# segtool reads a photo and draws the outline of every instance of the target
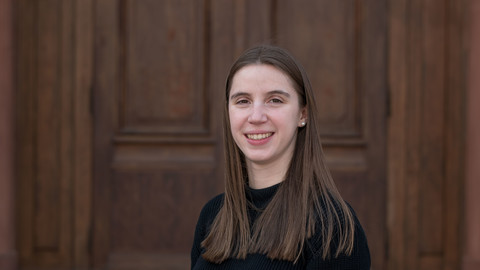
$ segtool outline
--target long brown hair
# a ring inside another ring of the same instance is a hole
[[[249,49],[233,64],[227,77],[224,110],[224,147],[226,163],[225,192],[223,204],[202,244],[205,251],[203,258],[211,262],[220,263],[229,258],[245,258],[250,253],[266,254],[269,258],[296,262],[301,255],[306,242],[316,231],[321,233],[322,245],[320,251],[324,259],[332,256],[331,249],[334,241],[338,246],[333,255],[337,256],[341,253],[350,254],[353,248],[354,232],[354,219],[351,211],[340,195],[325,163],[323,151],[321,146],[316,104],[311,86],[305,71],[289,52],[276,46],[263,45]],[[232,80],[238,70],[248,65],[265,64],[274,66],[289,76],[300,98],[301,107],[307,107],[307,125],[298,129],[294,153],[284,180],[269,204],[250,229],[247,211],[247,202],[245,190],[248,181],[244,155],[235,143],[230,130],[228,103]]]

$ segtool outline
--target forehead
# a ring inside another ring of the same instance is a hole
[[[240,68],[233,77],[230,91],[230,95],[237,91],[248,92],[252,92],[278,90],[284,90],[290,92],[296,92],[291,79],[285,72],[271,65],[263,64],[253,64]]]

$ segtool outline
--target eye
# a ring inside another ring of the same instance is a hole
[[[247,104],[250,102],[246,99],[240,99],[236,101],[235,104],[240,104],[238,105]]]
[[[273,98],[268,101],[271,103],[279,103],[279,104],[284,102],[280,99],[278,98]]]

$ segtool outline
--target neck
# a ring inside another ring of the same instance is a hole
[[[252,162],[248,162],[247,167],[248,168],[249,186],[254,189],[260,189],[269,187],[277,184],[283,181],[285,177],[288,167],[278,163],[274,164],[257,164]]]

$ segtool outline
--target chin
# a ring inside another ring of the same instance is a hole
[[[247,157],[248,160],[253,163],[262,164],[268,163],[269,159],[269,158],[264,157],[260,157],[256,156],[258,157],[253,157],[251,158]]]

